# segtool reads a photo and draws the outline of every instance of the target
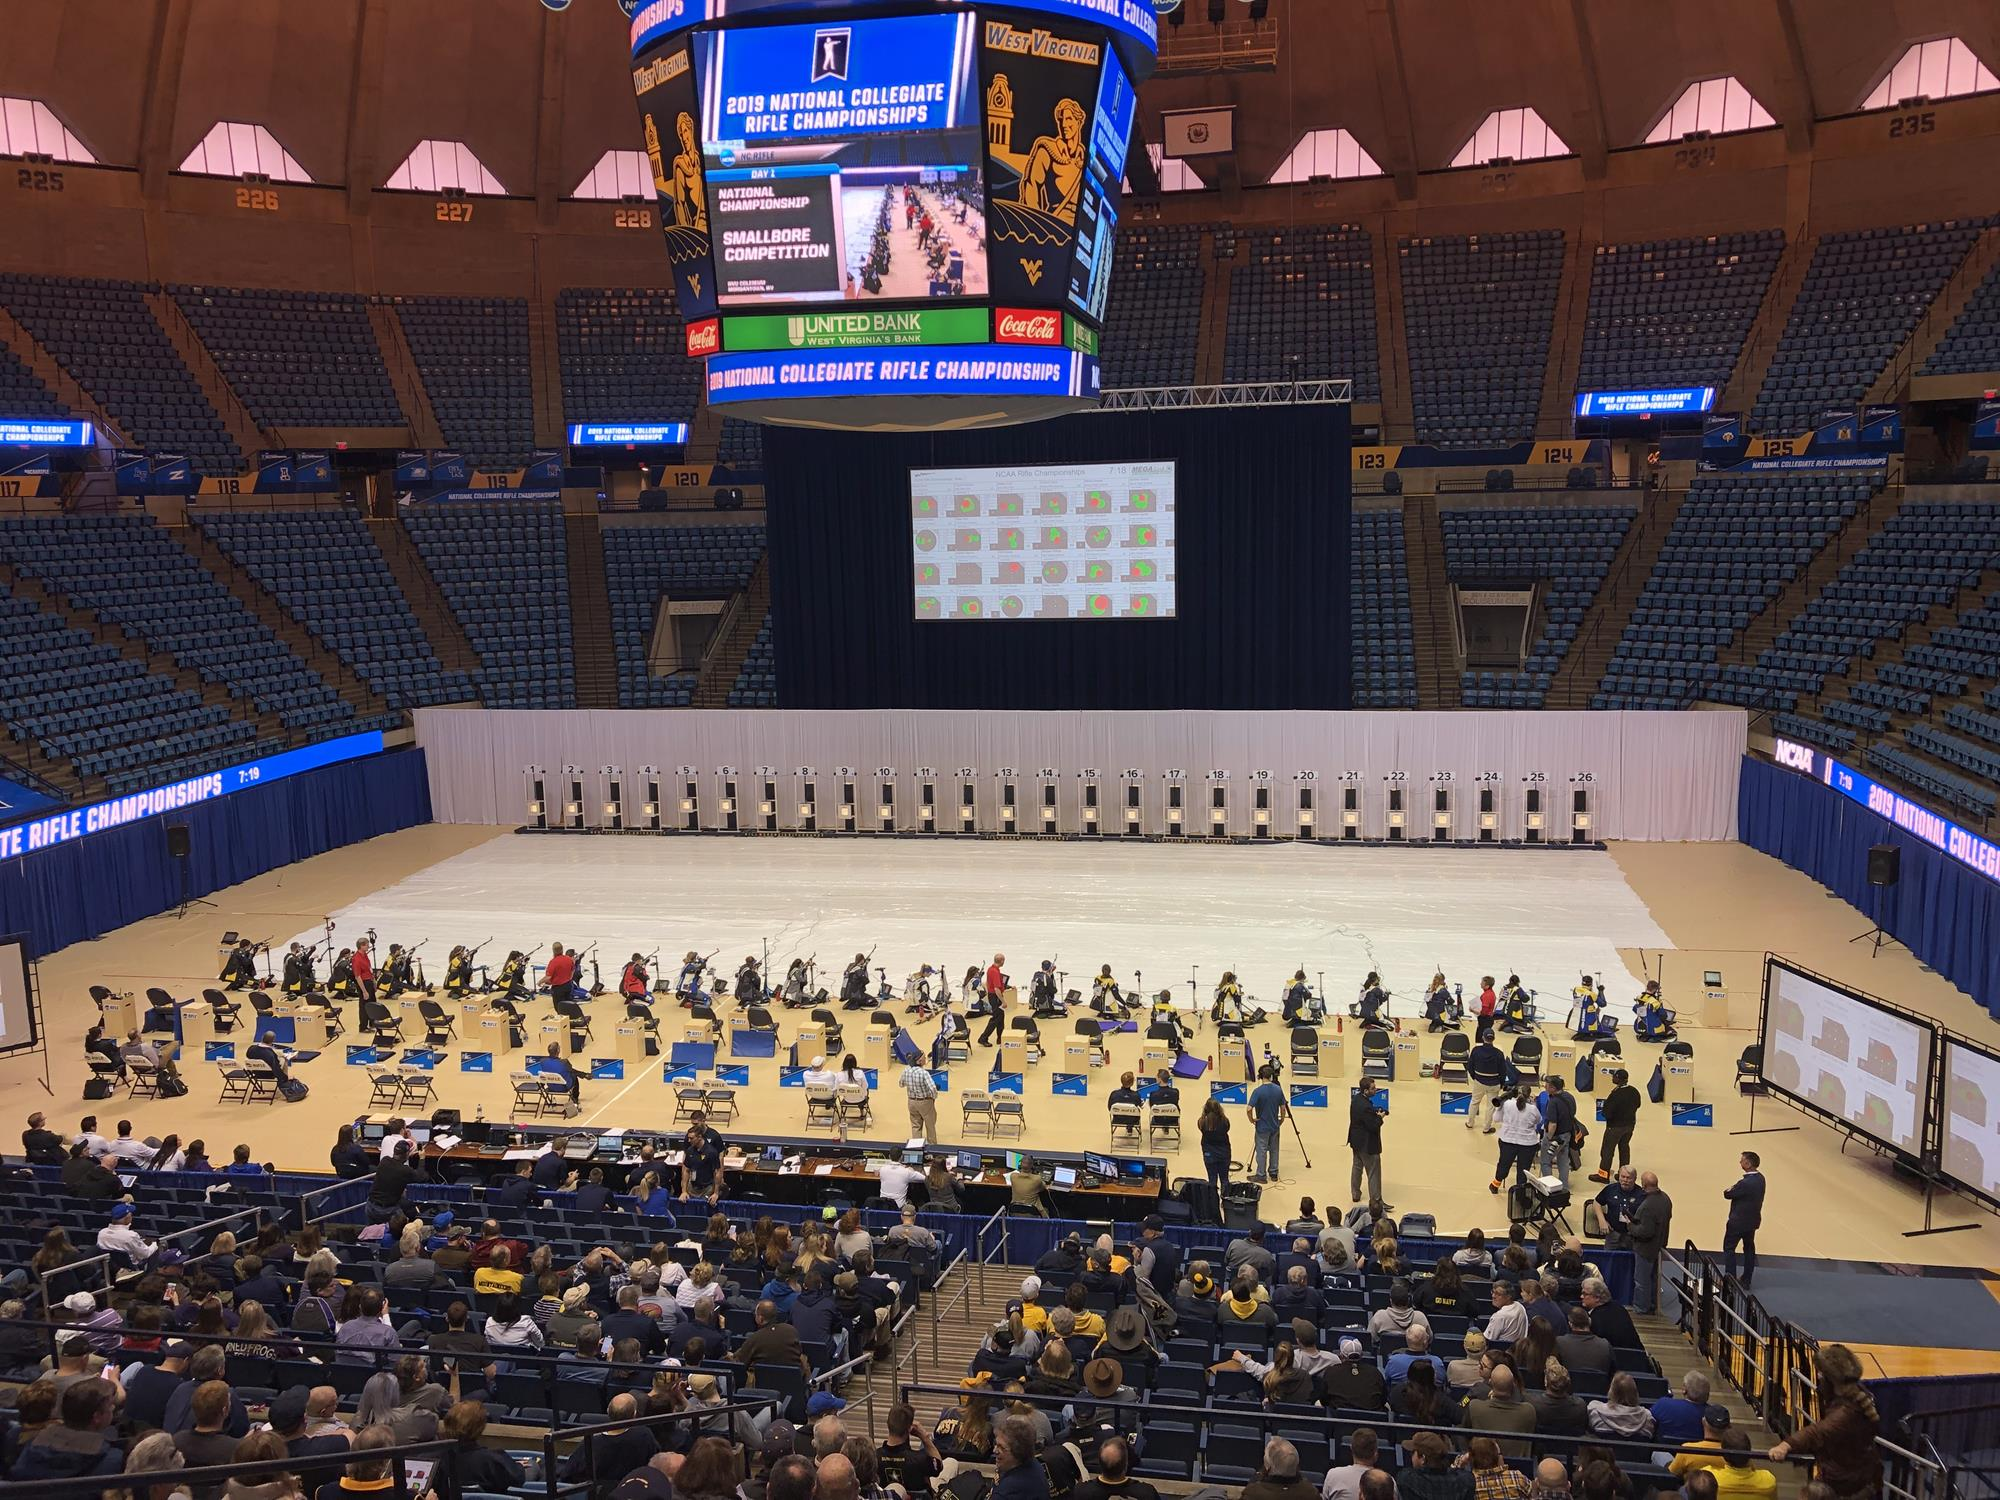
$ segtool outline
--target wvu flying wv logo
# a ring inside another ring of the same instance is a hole
[[[814,35],[811,81],[816,83],[828,79],[847,81],[851,41],[851,28],[820,28]]]
[[[1020,266],[1030,285],[1037,286],[1043,273],[1043,263],[1040,259],[1030,260],[1024,257],[1019,260]]]

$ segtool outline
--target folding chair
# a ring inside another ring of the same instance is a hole
[[[1178,1145],[1182,1142],[1181,1113],[1179,1104],[1158,1104],[1151,1107],[1148,1124],[1149,1136],[1156,1145],[1163,1136],[1170,1135],[1174,1144]]]
[[[371,1089],[369,1104],[371,1108],[380,1107],[391,1109],[400,1109],[403,1093],[403,1083],[400,1071],[395,1067],[370,1067],[365,1070]]]
[[[705,1093],[706,1109],[709,1120],[721,1123],[733,1123],[738,1113],[737,1092],[733,1087],[709,1087]]]
[[[837,1129],[840,1123],[840,1111],[837,1093],[831,1085],[808,1085],[806,1092],[806,1129],[821,1125],[829,1129]]]
[[[162,1074],[160,1069],[135,1057],[128,1060],[129,1084],[129,1094],[132,1099],[158,1099],[162,1097],[160,1090]]]
[[[1023,1101],[1017,1095],[1001,1095],[991,1099],[991,1123],[989,1133],[996,1134],[1004,1121],[1018,1138],[1025,1135],[1025,1113]]]
[[[217,1103],[237,1102],[248,1103],[252,1072],[246,1065],[236,1064],[222,1067],[220,1073],[222,1086]]]
[[[842,1083],[836,1092],[840,1115],[843,1121],[849,1124],[867,1124],[872,1122],[871,1092],[864,1081]]]
[[[360,1022],[362,1028],[371,1034],[377,1046],[400,1046],[402,1041],[402,1020],[379,1002],[362,1002]]]
[[[679,1084],[674,1089],[675,1105],[671,1124],[692,1123],[699,1115],[705,1112],[707,1095],[704,1087],[698,1084]]]
[[[510,1081],[514,1094],[513,1107],[516,1113],[526,1113],[531,1111],[539,1117],[544,1092],[539,1074],[523,1071],[515,1071],[510,1074]]]
[[[420,1109],[434,1103],[438,1097],[432,1071],[413,1065],[403,1065],[398,1068],[401,1090],[401,1108],[408,1110]]]
[[[426,1045],[432,1048],[445,1047],[455,1036],[455,1022],[439,1003],[429,998],[419,1001],[418,1009],[426,1028]]]
[[[1453,1032],[1443,1036],[1435,1076],[1441,1081],[1469,1082],[1470,1041],[1462,1032]]]
[[[102,1079],[113,1089],[126,1080],[127,1070],[123,1063],[113,1061],[96,1052],[88,1052],[85,1056],[85,1060],[94,1080]]]
[[[1142,1110],[1138,1104],[1121,1102],[1110,1106],[1109,1146],[1116,1148],[1123,1141],[1134,1146],[1143,1146]]]
[[[217,1020],[217,1030],[222,1031],[234,1030],[240,1023],[240,1006],[220,990],[211,988],[202,990],[202,998],[209,1003]]]
[[[1104,1066],[1109,1064],[1109,1054],[1100,1025],[1094,1014],[1077,1018],[1073,1023],[1073,1033],[1087,1039],[1092,1050],[1092,1066]]]
[[[274,1104],[278,1097],[278,1077],[267,1065],[260,1062],[252,1062],[245,1068],[248,1075],[246,1095],[243,1102],[250,1104],[260,1102]]]
[[[990,1137],[994,1131],[994,1111],[992,1098],[985,1091],[970,1091],[961,1096],[962,1114],[962,1133],[969,1135],[976,1120]]]
[[[1309,1027],[1296,1027],[1291,1030],[1289,1051],[1290,1065],[1296,1078],[1319,1078],[1319,1038],[1316,1030]]]
[[[1544,1053],[1542,1040],[1539,1036],[1523,1035],[1516,1038],[1511,1051],[1512,1064],[1524,1075],[1540,1076]]]
[[[1361,1073],[1364,1078],[1380,1078],[1386,1081],[1394,1081],[1395,1064],[1392,1035],[1384,1030],[1370,1028],[1363,1031],[1361,1052],[1362,1064]]]

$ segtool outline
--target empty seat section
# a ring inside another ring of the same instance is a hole
[[[14,741],[68,759],[84,778],[105,778],[113,792],[169,779],[154,770],[171,762],[199,761],[201,770],[247,756],[257,729],[218,703],[210,703],[40,607],[35,601],[0,590],[0,656],[8,666],[0,676],[0,715]]]
[[[568,595],[567,549],[560,501],[466,502],[444,501],[410,506],[403,512],[406,529],[481,661],[480,696],[489,708],[574,708],[574,663]]]
[[[671,292],[665,289],[566,289],[557,294],[557,330],[564,409],[567,421],[691,421],[703,388],[700,362],[687,358],[684,325]]]
[[[220,370],[257,423],[264,427],[395,427],[407,424],[385,368],[363,298],[351,293],[237,289],[180,284],[168,288]]]
[[[1416,664],[1402,511],[1398,508],[1355,511],[1351,521],[1350,580],[1349,598],[1352,660],[1352,702],[1361,708],[1413,708],[1417,706]]]
[[[1223,378],[1228,382],[1352,378],[1355,402],[1380,401],[1372,239],[1364,227],[1344,225],[1308,227],[1248,235],[1248,265],[1232,267]]]
[[[2000,262],[1994,263],[1925,364],[1921,373],[1930,375],[2000,371]]]
[[[1659,553],[1591,703],[1596,708],[1680,708],[1713,691],[1723,674],[1717,652],[1763,612],[1780,590],[1800,574],[1819,550],[1866,501],[1871,487],[1865,479],[1831,480],[1801,473],[1765,476],[1707,475],[1694,480]]]
[[[1752,410],[1752,429],[1784,435],[1808,431],[1823,408],[1859,402],[1969,250],[1985,220],[1974,220],[1896,228],[1877,228],[1823,236],[1818,243]]]
[[[0,302],[95,400],[131,445],[154,452],[184,454],[200,474],[235,476],[245,470],[244,456],[200,386],[156,320],[144,297],[149,287],[127,281],[0,275]]]
[[[258,710],[278,716],[289,729],[344,732],[355,727],[353,708],[148,515],[11,516],[0,520],[0,554],[79,606],[90,610],[237,697],[247,698]]]
[[[675,707],[690,704],[696,675],[692,671],[655,676],[649,667],[651,642],[663,600],[721,600],[746,589],[766,541],[762,526],[669,526],[649,524],[608,526],[602,532],[620,702],[622,707]]]
[[[1191,385],[1195,379],[1205,272],[1201,252],[1201,226],[1122,225],[1116,239],[1114,270],[1106,311],[1102,355],[1102,379],[1106,387],[1130,388]]]
[[[758,423],[725,417],[722,422],[718,446],[718,462],[740,470],[761,471],[763,463],[763,426]]]
[[[766,708],[779,706],[771,621],[767,611],[728,698],[728,706]]]
[[[1402,239],[1398,247],[1417,441],[1447,446],[1484,446],[1510,443],[1533,437],[1563,268],[1564,242],[1562,231],[1533,231],[1485,236]]]
[[[1440,520],[1447,576],[1457,585],[1478,588],[1538,586],[1541,626],[1519,671],[1469,670],[1462,673],[1461,702],[1469,708],[1538,708],[1637,513],[1632,506],[1530,506],[1441,511]]]
[[[366,522],[349,509],[328,507],[295,512],[265,511],[190,512],[191,519],[307,629],[397,709],[474,699],[478,691],[468,674],[445,670],[391,573]]]
[[[11,417],[19,418],[68,416],[68,410],[6,345],[0,345],[0,411]]]
[[[404,297],[391,299],[446,444],[465,453],[475,463],[511,468],[524,465],[535,449],[531,348],[527,304],[521,299],[491,298]]]
[[[1784,234],[1776,229],[1698,238],[1599,246],[1594,252],[1588,314],[1578,372],[1578,389],[1634,389],[1679,386],[1725,387],[1784,247]]]

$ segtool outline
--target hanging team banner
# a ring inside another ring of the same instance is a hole
[[[1982,400],[1977,407],[1971,431],[1970,446],[1975,449],[1991,449],[2000,448],[2000,400]]]
[[[430,454],[420,450],[404,450],[397,453],[395,480],[398,487],[426,487],[431,481]]]
[[[152,468],[148,454],[138,450],[118,449],[115,455],[115,484],[120,494],[135,494],[147,492],[151,488]]]
[[[1026,31],[1001,18],[982,17],[982,69],[987,127],[989,278],[996,304],[1059,305],[1068,290],[1081,201],[1091,185],[1089,126],[1098,95],[1102,44],[1037,27]]]
[[[707,193],[697,121],[699,117],[691,48],[684,42],[667,44],[635,63],[632,76],[642,118],[643,136],[680,311],[688,323],[712,316],[717,311]]]
[[[304,492],[330,489],[334,487],[333,470],[330,454],[323,451],[299,451],[292,455],[293,480],[296,490]]]

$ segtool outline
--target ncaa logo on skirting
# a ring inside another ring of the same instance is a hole
[[[831,78],[845,81],[848,77],[851,28],[820,28],[814,35],[811,81],[816,82]]]
[[[540,0],[544,7],[554,12],[560,12],[568,9],[573,0]]]

